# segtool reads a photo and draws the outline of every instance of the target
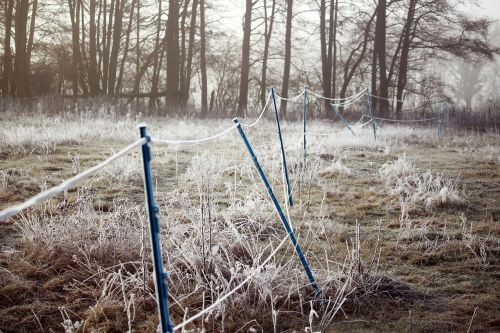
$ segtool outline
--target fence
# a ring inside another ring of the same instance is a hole
[[[371,123],[374,136],[377,140],[377,121],[400,122],[411,122],[416,123],[438,121],[438,134],[442,135],[446,120],[445,106],[442,106],[436,118],[406,120],[388,119],[376,117],[371,106],[371,98],[377,97],[371,94],[367,88],[354,95],[343,99],[331,99],[305,89],[298,95],[290,98],[286,98],[276,95],[273,88],[268,95],[266,103],[256,120],[249,124],[241,124],[238,119],[234,119],[234,124],[217,134],[204,138],[189,140],[169,140],[150,137],[147,132],[145,124],[140,126],[140,138],[107,159],[93,167],[65,181],[58,185],[40,193],[20,204],[5,209],[0,212],[0,221],[3,221],[30,207],[41,203],[65,191],[104,168],[117,159],[140,147],[142,151],[145,193],[150,225],[150,235],[153,261],[155,288],[158,301],[158,308],[162,332],[173,332],[182,328],[216,307],[242,287],[259,271],[263,268],[285,243],[287,238],[290,240],[299,258],[310,284],[314,290],[316,297],[321,297],[321,290],[316,281],[314,275],[286,216],[274,193],[272,188],[245,133],[243,128],[252,128],[260,122],[271,101],[273,107],[281,155],[283,177],[286,181],[286,197],[285,204],[287,209],[293,205],[292,190],[290,183],[283,139],[276,99],[299,102],[303,95],[303,138],[302,136],[304,169],[307,163],[307,135],[324,135],[320,133],[309,133],[307,130],[308,96],[329,101],[333,110],[352,134],[356,136],[356,129]],[[160,230],[158,215],[159,210],[154,198],[153,181],[151,171],[151,144],[168,145],[195,145],[215,140],[236,129],[239,133],[243,142],[268,193],[269,198],[279,217],[287,234],[277,247],[257,269],[238,285],[203,311],[175,326],[171,322],[169,312],[167,274],[163,267],[163,260],[159,234]],[[339,110],[364,100],[366,104],[358,123],[352,126]]]

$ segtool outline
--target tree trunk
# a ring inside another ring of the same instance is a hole
[[[332,76],[331,83],[332,81],[331,87],[332,91],[331,96],[332,98],[336,98],[336,88],[337,90],[336,84],[337,62],[337,48],[336,41],[337,43],[338,11],[338,0],[335,0],[334,13],[333,39],[333,49],[332,70]]]
[[[10,95],[11,90],[10,88],[11,84],[12,64],[11,35],[12,37],[12,24],[13,16],[14,0],[8,0],[5,16],[5,32],[4,45],[3,66],[4,64],[3,72],[3,76],[0,89],[2,90],[2,95],[5,96]]]
[[[266,0],[264,0],[264,19],[265,29],[264,33],[265,41],[263,55],[262,70],[261,75],[260,90],[260,96],[261,106],[264,107],[266,102],[267,90],[267,64],[269,53],[270,42],[272,34],[274,19],[276,0],[272,0],[271,14],[269,20],[269,26],[268,24],[267,9],[267,5]]]
[[[97,19],[97,31],[96,35],[97,43],[97,53],[98,57],[97,70],[98,77],[97,78],[98,82],[98,86],[100,86],[102,81],[103,73],[103,62],[104,50],[106,46],[105,41],[105,37],[106,15],[106,0],[99,0],[99,11]],[[103,86],[99,88],[100,93],[104,93],[105,88]],[[101,15],[102,17],[102,26],[101,23]]]
[[[135,84],[139,85],[140,81],[139,77],[140,67],[140,5],[141,5],[139,0],[137,5],[136,20],[136,66],[135,77],[134,90],[136,89]],[[139,97],[137,97],[136,102],[136,109],[138,109],[139,105]],[[139,91],[139,86],[137,86],[137,91]]]
[[[122,26],[124,9],[125,0],[116,0],[115,7],[114,23],[113,27],[112,38],[112,46],[110,56],[109,66],[108,73],[108,94],[112,96],[114,95],[116,82],[116,77],[118,70],[118,60],[119,52],[121,44],[121,39],[123,24]]]
[[[110,56],[111,44],[111,39],[113,23],[113,16],[115,5],[115,0],[111,0],[109,13],[108,18],[107,27],[105,21],[103,26],[104,30],[103,37],[105,40],[103,50],[103,65],[102,86],[105,94],[109,93],[108,89],[109,67]],[[106,8],[105,6],[105,12]],[[105,3],[106,5],[106,0]],[[106,16],[106,11],[105,15]]]
[[[344,70],[344,81],[340,91],[340,97],[341,99],[345,98],[348,87],[351,81],[363,60],[365,59],[365,55],[367,51],[368,47],[369,40],[371,27],[374,19],[375,19],[376,12],[374,12],[367,23],[363,33],[363,40],[359,43],[357,47],[352,50],[348,58],[345,63]],[[355,61],[355,55],[359,50],[359,56]],[[341,113],[343,108],[340,108]]]
[[[283,81],[281,95],[286,98],[288,97],[288,91],[290,74],[291,58],[291,34],[292,26],[293,4],[293,0],[287,0],[287,13],[286,22],[285,45],[285,53],[284,66]],[[287,118],[286,117],[287,101],[282,99],[280,107],[280,114],[283,119]]]
[[[98,75],[97,62],[97,29],[95,17],[96,13],[96,0],[90,0],[89,3],[89,65],[89,69],[88,78],[89,82],[90,94],[93,96],[97,95],[99,91]]]
[[[169,0],[169,8],[167,24],[167,49],[166,53],[167,73],[166,92],[167,108],[170,112],[176,109],[179,104],[179,22],[178,24],[179,16],[179,0]]]
[[[194,41],[196,30],[196,13],[198,4],[198,0],[193,0],[191,12],[191,17],[189,35],[187,56],[184,77],[185,81],[183,85],[183,89],[181,92],[182,108],[186,110],[188,99],[189,99],[190,85],[192,73],[192,65],[194,45]]]
[[[242,48],[241,76],[240,81],[238,104],[237,117],[243,117],[246,113],[248,101],[248,86],[249,80],[250,58],[250,45],[251,25],[252,9],[253,5],[252,0],[246,0],[246,9],[244,21],[244,28]]]
[[[374,40],[372,53],[371,74],[371,86],[370,93],[374,95],[378,93],[377,88],[377,68],[378,60],[377,62],[378,55],[377,44]],[[376,98],[372,98],[372,108],[374,113],[376,112],[378,105],[378,99]]]
[[[207,116],[208,110],[207,76],[206,55],[206,50],[205,15],[205,0],[200,0],[200,59],[201,81],[201,117],[204,118]]]
[[[147,57],[137,73],[136,74],[134,85],[134,88],[131,95],[132,96],[137,96],[139,95],[140,85],[142,78],[153,61],[155,57],[157,57],[160,52],[160,48],[165,48],[167,37],[167,33],[166,31],[163,38],[158,48],[155,48]],[[133,97],[127,102],[130,103],[133,99],[134,97]]]
[[[407,18],[405,25],[403,42],[400,59],[397,86],[397,93],[396,97],[397,101],[396,115],[399,120],[402,115],[402,111],[403,101],[402,103],[403,93],[407,83],[408,63],[408,59],[410,46],[411,42],[410,35],[410,31],[413,24],[415,12],[416,4],[417,0],[410,0]]]
[[[322,77],[323,95],[326,97],[330,97],[331,89],[331,62],[328,56],[327,44],[329,44],[329,39],[327,42],[326,33],[326,0],[320,0],[320,35],[321,51],[322,73]],[[329,101],[325,99],[325,110],[329,110]]]
[[[151,96],[149,100],[148,109],[152,111],[156,103],[156,95],[158,91],[159,77],[159,73],[158,69],[159,65],[159,58],[158,56],[154,58],[153,67],[153,74],[151,80]],[[157,28],[155,42],[155,49],[159,49],[160,39],[161,24],[162,4],[162,0],[158,0]]]
[[[86,69],[88,69],[88,59],[86,53],[85,45],[86,41],[85,33],[84,8],[83,0],[78,0],[80,4],[80,11],[81,17],[80,21],[81,31],[81,38],[79,48],[80,48],[79,65],[79,79],[82,90],[84,96],[88,95],[88,90],[86,80],[86,73],[87,75]]]
[[[29,74],[30,72],[30,67],[31,63],[30,62],[33,46],[34,39],[34,35],[36,23],[37,10],[38,4],[38,0],[33,0],[32,3],[32,9],[31,13],[30,24],[29,37],[27,47],[27,55],[26,70]]]
[[[183,99],[183,94],[185,90],[186,77],[185,79],[186,72],[186,68],[185,70],[187,60],[186,39],[186,22],[188,15],[188,11],[190,0],[185,0],[184,2],[183,9],[181,15],[180,31],[181,35],[180,48],[180,53],[179,84],[179,90],[180,106],[183,107]],[[183,108],[182,111],[183,112],[186,110]]]
[[[389,105],[388,96],[387,67],[386,66],[386,0],[379,0],[377,8],[377,18],[376,25],[375,42],[377,45],[377,49],[379,65],[379,94],[381,98],[379,104],[380,105],[379,112],[381,116],[387,116],[388,108]]]
[[[79,38],[80,34],[79,32],[80,26],[79,22],[80,18],[80,2],[77,0],[68,0],[68,4],[70,12],[70,16],[72,31],[72,68],[71,72],[72,84],[72,92],[75,99],[78,94],[78,80],[79,76],[78,71],[79,64],[80,46]]]
[[[125,45],[123,55],[121,60],[119,74],[117,82],[115,89],[115,95],[119,95],[121,93],[122,87],[122,83],[124,71],[125,63],[126,62],[129,50],[130,42],[130,37],[132,29],[133,14],[135,9],[135,7],[136,3],[140,0],[132,0],[132,1],[128,23],[126,35]]]
[[[21,97],[28,97],[30,93],[28,72],[26,65],[29,61],[27,54],[27,40],[26,36],[29,7],[29,0],[19,0],[16,2],[15,17],[15,45],[16,51],[15,56],[14,75],[16,96]]]
[[[213,111],[215,100],[215,92],[213,89],[211,93],[210,99],[209,114],[213,115]]]

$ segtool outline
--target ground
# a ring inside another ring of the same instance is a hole
[[[220,306],[185,328],[189,330],[256,332],[348,332],[500,332],[500,172],[500,135],[449,130],[440,138],[435,128],[380,126],[376,141],[370,127],[355,129],[356,137],[337,123],[310,122],[305,165],[301,122],[282,123],[286,155],[293,189],[294,207],[286,207],[280,151],[274,123],[265,119],[254,127],[244,129],[296,233],[322,291],[322,300],[316,299],[293,249],[286,240],[262,271],[255,271],[286,235],[236,129],[219,139],[196,146],[152,145],[155,192],[160,211],[161,231],[165,265],[169,275],[171,314],[176,325],[207,307],[250,275],[250,281]],[[50,202],[29,209],[0,224],[0,332],[154,332],[158,323],[152,277],[139,148]],[[138,138],[137,122],[148,121],[151,137],[168,139],[207,137],[233,124],[231,120],[192,121],[154,118],[125,120],[115,115],[81,113],[55,116],[26,116],[2,115],[0,134],[0,209],[7,208],[90,167]]]

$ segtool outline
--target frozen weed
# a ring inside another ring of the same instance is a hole
[[[394,161],[385,163],[379,170],[379,174],[385,181],[392,194],[398,195],[400,200],[402,215],[422,207],[427,211],[440,207],[460,207],[466,203],[459,195],[456,185],[456,181],[448,180],[444,179],[443,176],[433,174],[430,170],[423,173],[417,172],[413,163],[404,156]]]
[[[331,165],[324,169],[320,171],[320,174],[327,177],[330,176],[338,174],[348,176],[352,175],[352,170],[343,163],[342,158],[336,158],[331,164]]]

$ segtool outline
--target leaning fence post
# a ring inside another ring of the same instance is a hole
[[[158,208],[155,202],[153,188],[153,183],[150,163],[152,156],[149,144],[150,138],[147,134],[146,125],[140,125],[140,134],[141,138],[146,138],[147,143],[142,146],[142,150],[144,173],[144,178],[146,198],[149,216],[150,226],[151,245],[153,254],[153,262],[156,294],[158,299],[158,308],[162,333],[173,333],[173,327],[170,319],[168,301],[168,292],[167,273],[163,270],[163,265],[160,238],[160,230],[158,216]]]
[[[308,101],[307,94],[307,86],[305,86],[304,89],[304,94],[303,123],[303,145],[304,171],[306,167],[307,149],[306,142],[307,122]]]
[[[366,91],[367,101],[370,114],[371,118],[371,122],[374,136],[375,141],[377,139],[376,130],[377,127],[376,122],[376,118],[375,120],[372,104],[372,98],[370,90],[370,89],[367,85]]]
[[[336,104],[330,104],[330,107],[334,109],[337,115],[354,136],[356,136],[355,132],[353,131],[348,122],[341,114],[338,109],[338,105]]]
[[[284,171],[286,183],[287,185],[287,192],[289,204],[292,208],[293,202],[292,191],[289,179],[288,171],[285,153],[283,141],[281,131],[279,117],[277,108],[276,103],[274,88],[275,87],[271,87],[271,91],[276,122],[277,123],[278,135],[280,143],[281,152],[282,158],[282,166]]]
[[[276,210],[285,229],[303,266],[309,281],[314,290],[317,297],[319,297],[321,293],[306,258],[305,257],[292,229],[284,214],[271,186],[268,181],[254,152],[237,118],[233,120],[237,127],[237,128],[252,159],[259,174],[261,179],[265,186]]]

